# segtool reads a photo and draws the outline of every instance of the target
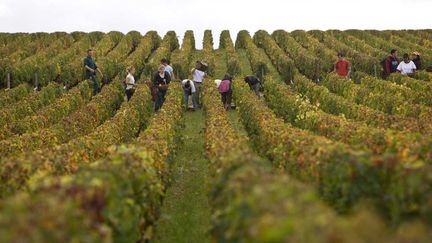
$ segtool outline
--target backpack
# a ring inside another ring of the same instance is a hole
[[[219,92],[221,93],[225,93],[230,91],[230,81],[228,80],[225,80],[221,81],[221,82],[219,86]]]

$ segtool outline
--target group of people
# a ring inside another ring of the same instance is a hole
[[[422,69],[422,64],[420,56],[421,55],[417,52],[412,52],[412,57],[411,61],[408,53],[403,54],[403,61],[400,61],[398,57],[398,52],[396,49],[392,49],[389,56],[382,62],[384,71],[383,76],[385,78],[387,77],[392,73],[400,72],[403,75],[407,75],[411,76],[415,74],[416,70],[418,70]]]
[[[420,53],[416,52],[412,52],[411,60],[408,53],[403,54],[403,61],[400,61],[398,57],[398,52],[396,49],[392,49],[389,56],[382,60],[381,64],[383,68],[383,78],[385,79],[393,73],[399,73],[403,75],[407,75],[411,76],[415,74],[416,70],[422,69],[422,63]],[[349,61],[345,57],[343,53],[338,53],[338,59],[334,66],[334,71],[340,76],[345,78],[350,79],[351,70],[351,66]]]
[[[233,88],[233,79],[229,74],[225,74],[222,79],[216,79],[215,83],[221,96],[221,100],[224,107],[228,112],[233,106],[232,100]],[[196,75],[197,70],[196,68],[192,70],[193,81],[188,79],[183,80],[182,83],[183,92],[186,110],[188,110],[189,96],[192,96],[192,111],[199,107],[199,95],[197,96],[199,88],[197,88]],[[254,91],[258,97],[262,97],[261,91],[262,87],[261,82],[258,78],[252,75],[244,77],[244,81],[249,85],[250,89]],[[203,81],[203,80],[197,82],[200,87]],[[202,72],[203,76],[198,76],[205,78],[205,72]],[[198,67],[200,65],[197,61]]]
[[[192,79],[186,79],[181,82],[183,91],[184,101],[187,111],[189,107],[189,99],[191,96],[192,106],[191,111],[201,108],[200,95],[201,88],[206,75],[207,64],[201,61],[196,61],[195,66],[191,71],[191,75]],[[152,77],[152,79],[149,85],[154,103],[154,110],[157,111],[161,109],[165,101],[166,92],[171,81],[174,77],[174,70],[167,59],[162,59],[157,72]],[[93,84],[93,95],[95,95],[101,91],[101,84],[97,76],[98,72],[102,78],[103,74],[96,64],[94,57],[94,52],[91,48],[87,50],[87,55],[84,59],[85,78],[91,80]],[[221,99],[224,107],[227,110],[231,109],[232,103],[232,78],[228,73],[220,80],[214,80],[217,86],[221,95]],[[125,86],[125,94],[128,101],[131,99],[135,91],[136,83],[134,76],[136,71],[135,67],[131,66],[126,68],[127,75],[123,82]],[[244,78],[244,80],[256,94],[258,97],[262,96],[261,91],[262,87],[262,83],[257,77],[250,75]]]

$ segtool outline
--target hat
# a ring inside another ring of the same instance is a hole
[[[415,51],[411,54],[415,55],[420,56],[420,53],[416,51]]]

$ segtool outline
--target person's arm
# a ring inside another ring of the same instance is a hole
[[[193,68],[191,71],[191,73],[193,76],[196,70],[196,68]]]
[[[173,70],[170,72],[170,76],[172,80],[175,79],[174,71]]]
[[[95,72],[95,70],[91,68],[90,69],[90,64],[88,60],[86,59],[88,58],[84,59],[84,65],[85,69],[93,73]]]
[[[95,72],[95,70],[91,68],[87,65],[85,65],[85,68],[89,71],[93,73]]]

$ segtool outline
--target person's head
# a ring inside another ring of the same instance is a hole
[[[197,69],[201,68],[201,61],[196,61],[195,66],[196,70]]]
[[[338,58],[339,60],[343,60],[344,58],[344,54],[341,52],[338,53]]]
[[[161,64],[165,66],[167,66],[169,63],[167,59],[166,58],[162,58],[164,59],[161,59]]]
[[[229,74],[225,74],[223,80],[230,80],[231,82],[232,78]]]
[[[390,52],[390,55],[394,57],[397,57],[398,53],[396,49],[392,49]]]
[[[163,74],[165,71],[165,66],[164,65],[160,65],[158,70],[159,72],[159,73]]]
[[[412,58],[413,60],[417,60],[420,59],[420,53],[416,52],[413,52],[412,54]]]
[[[135,73],[135,67],[131,66],[127,68],[127,72],[130,74],[134,75]]]
[[[92,49],[88,49],[87,51],[87,55],[90,57],[93,57],[94,55],[94,51]]]
[[[188,89],[190,89],[191,85],[190,81],[191,82],[189,79],[185,84],[185,88]]]
[[[404,53],[403,55],[403,59],[405,63],[409,63],[410,59],[409,61],[409,57],[408,53]]]

